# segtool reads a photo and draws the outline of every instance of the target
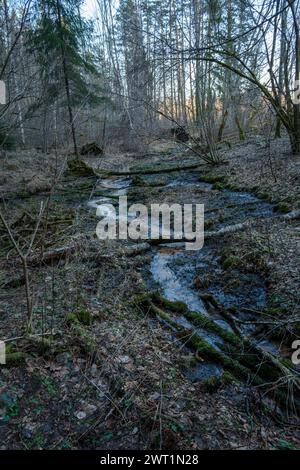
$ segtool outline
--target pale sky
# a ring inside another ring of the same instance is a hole
[[[90,18],[95,18],[96,16],[97,7],[96,0],[85,0],[85,2],[82,8],[83,13],[85,17]]]
[[[91,19],[96,17],[97,15],[98,8],[97,4],[97,0],[85,0],[84,4],[82,8],[82,11],[85,17]],[[114,8],[117,8],[119,4],[119,0],[109,0],[114,6]]]

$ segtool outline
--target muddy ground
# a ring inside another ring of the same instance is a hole
[[[29,271],[33,305],[33,327],[30,336],[26,331],[26,302],[22,266],[4,227],[0,225],[0,318],[1,338],[7,341],[7,365],[0,368],[0,432],[2,449],[257,449],[300,448],[299,421],[289,406],[292,397],[287,395],[286,407],[277,403],[272,394],[277,385],[272,382],[265,388],[254,384],[252,380],[240,380],[230,371],[192,349],[169,325],[139,301],[151,291],[158,291],[172,301],[191,302],[190,311],[205,308],[211,318],[221,321],[219,310],[226,310],[243,330],[267,349],[286,359],[291,358],[291,342],[299,337],[299,218],[284,217],[300,207],[300,157],[289,155],[285,139],[271,143],[271,148],[256,139],[223,151],[224,163],[215,167],[200,162],[195,155],[168,143],[155,147],[146,155],[115,155],[85,159],[96,170],[141,173],[137,175],[107,176],[75,176],[65,171],[65,155],[46,155],[22,151],[2,156],[0,186],[2,201],[1,207],[21,248],[30,243],[41,201],[45,202],[52,193],[30,254]],[[158,247],[126,241],[99,241],[94,234],[97,222],[95,203],[105,197],[111,201],[125,190],[130,201],[148,204],[152,202],[205,203],[206,232],[217,232],[230,225],[247,222],[243,230],[207,239],[201,254],[189,255],[170,246]],[[174,169],[183,165],[194,167],[181,171],[164,171],[164,166]],[[148,174],[149,168],[160,168],[158,173]]]

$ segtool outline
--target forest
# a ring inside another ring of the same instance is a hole
[[[4,461],[11,464],[16,455],[29,456],[33,450],[49,451],[87,462],[87,455],[70,451],[97,451],[98,464],[136,466],[135,452],[153,464],[199,464],[202,450],[300,450],[300,0],[0,0],[0,445]]]

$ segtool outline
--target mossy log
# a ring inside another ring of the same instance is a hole
[[[191,312],[183,302],[172,302],[164,298],[158,292],[147,294],[141,297],[138,302],[142,309],[162,320],[165,326],[169,327],[174,335],[194,350],[197,357],[204,358],[219,364],[232,374],[236,379],[259,386],[266,393],[271,392],[276,400],[286,406],[291,384],[295,384],[295,389],[300,387],[299,377],[293,369],[291,362],[274,356],[260,348],[249,339],[241,336],[232,331],[228,331],[208,317],[198,312]],[[221,339],[215,342],[215,346],[208,342],[206,338],[202,336],[197,328],[214,334]],[[184,316],[196,329],[182,328],[173,313]],[[295,393],[293,405],[296,409],[300,409],[300,399]]]
[[[74,176],[84,177],[97,176],[97,175],[94,169],[84,162],[81,158],[75,158],[71,160],[70,159],[67,163],[68,167],[68,173]]]
[[[11,352],[6,354],[6,360],[5,364],[2,365],[2,367],[16,367],[23,364],[28,356],[28,354],[21,352],[17,351],[19,352]]]
[[[196,169],[203,163],[199,160],[200,161],[196,161],[178,164],[169,164],[169,165],[165,163],[160,165],[145,167],[132,167],[128,170],[123,170],[118,171],[114,170],[109,170],[98,168],[95,170],[96,174],[102,175],[113,176],[128,176],[143,175],[165,173],[176,172],[176,171]]]
[[[251,377],[254,384],[261,385],[265,382],[258,376],[254,376],[250,369],[242,365],[237,361],[226,356],[223,352],[219,351],[206,340],[202,337],[194,330],[190,330],[186,328],[182,328],[167,312],[156,305],[150,300],[144,300],[143,303],[144,307],[148,308],[148,312],[153,314],[171,326],[177,338],[184,341],[184,343],[192,347],[196,354],[196,358],[199,357],[210,360],[223,366],[230,371],[238,380],[247,380]],[[201,326],[205,326],[203,322]]]
[[[197,169],[201,164],[201,160],[197,161],[175,164],[170,163],[169,165],[165,163],[154,166],[136,167],[132,167],[128,170],[119,171],[99,168],[95,169],[90,166],[83,160],[79,158],[75,158],[68,161],[68,173],[74,176],[82,177],[101,176],[134,176],[150,174],[154,174],[174,172],[184,170]]]

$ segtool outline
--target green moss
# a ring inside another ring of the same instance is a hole
[[[211,360],[221,365],[232,373],[234,377],[240,380],[248,380],[250,376],[254,384],[263,384],[263,382],[257,374],[253,374],[250,369],[244,366],[239,362],[227,356],[222,352],[216,349],[205,340],[198,335],[191,335],[189,343],[191,343],[196,350],[199,357]]]
[[[239,263],[240,259],[239,257],[232,255],[224,259],[221,258],[221,264],[223,269],[226,270],[232,267],[237,265]]]
[[[214,225],[215,221],[212,219],[206,219],[204,222],[204,229],[207,230],[207,229],[212,227]]]
[[[189,311],[184,304],[179,307],[179,312],[183,314],[195,328],[186,329],[181,327],[177,322],[165,309],[178,312],[178,306],[174,306],[175,303],[165,299],[158,293],[154,294],[149,294],[143,297],[140,304],[147,313],[151,313],[167,323],[172,329],[173,335],[175,330],[177,338],[190,346],[192,350],[196,351],[196,359],[201,360],[205,359],[221,365],[224,369],[224,373],[221,379],[223,383],[230,383],[235,379],[262,386],[268,383],[275,382],[282,379],[283,373],[281,369],[280,363],[284,366],[291,368],[292,366],[290,359],[286,363],[278,357],[279,364],[278,366],[265,355],[250,341],[230,331],[224,329],[210,318],[197,312]],[[211,345],[204,337],[197,332],[197,326],[220,337],[220,341],[216,341],[215,346]],[[283,388],[274,392],[275,398],[279,403],[286,403],[286,399],[288,391],[286,385]],[[216,384],[214,380],[208,387],[214,388]],[[184,312],[180,309],[186,308]],[[297,400],[297,407],[300,407]],[[159,303],[159,307],[155,304]]]
[[[25,360],[28,356],[26,353],[22,352],[9,352],[11,353],[6,353],[6,362],[5,366],[8,367],[12,367],[17,366],[25,362]]]
[[[266,201],[270,201],[272,200],[272,196],[269,193],[265,192],[261,192],[263,193],[258,193],[257,196],[258,198]]]
[[[220,262],[222,263],[228,256],[232,255],[232,252],[230,248],[226,247],[222,249],[220,256]]]
[[[96,350],[97,350],[97,346],[93,338],[85,328],[78,322],[77,323],[73,323],[71,327],[75,335],[75,338],[79,343],[83,352],[87,354],[92,356],[94,355]]]
[[[74,176],[79,176],[83,177],[88,176],[94,176],[96,175],[95,171],[82,160],[78,158],[74,158],[76,159],[69,160],[67,164],[68,164],[69,173],[73,175]]]
[[[152,300],[159,303],[165,307],[173,312],[184,313],[187,311],[187,306],[184,302],[180,301],[171,301],[163,297],[159,292],[156,292],[152,294]]]
[[[210,332],[217,334],[223,341],[228,342],[237,348],[241,348],[243,344],[242,340],[235,334],[230,331],[224,329],[210,318],[207,316],[197,312],[186,311],[185,316],[186,318],[197,327],[200,327]]]
[[[221,339],[230,343],[240,348],[242,343],[239,337],[233,333],[224,329],[209,317],[198,312],[194,312],[189,310],[184,302],[177,301],[173,302],[166,299],[158,292],[156,292],[151,294],[151,300],[153,304],[158,303],[161,307],[159,310],[160,316],[164,315],[164,318],[168,323],[177,325],[172,319],[163,309],[167,309],[170,311],[182,314],[195,326],[205,329],[220,336]],[[215,298],[211,293],[205,293],[201,297],[214,304],[214,306],[219,307],[218,301]],[[140,299],[144,302],[147,301],[149,306],[149,297],[145,296]]]
[[[282,379],[281,371],[272,364],[268,364],[265,359],[259,354],[252,353],[246,354],[243,352],[239,352],[232,350],[231,353],[227,350],[230,348],[226,348],[226,353],[222,356],[223,360],[222,364],[227,371],[231,371],[232,375],[238,379],[249,382],[254,385],[263,386],[266,384],[276,382]],[[286,406],[287,402],[287,395],[289,392],[287,387],[283,386],[283,388],[274,391],[274,399]],[[299,402],[295,397],[295,406],[299,408]],[[227,356],[228,353],[232,355]]]
[[[236,381],[234,377],[230,372],[226,371],[219,376],[214,376],[210,377],[203,382],[203,386],[206,391],[210,393],[214,393],[215,392],[223,385],[228,385]]]
[[[280,376],[279,372],[272,364],[268,364],[267,361],[263,359],[259,351],[254,350],[251,345],[244,342],[243,345],[243,349],[235,347],[237,346],[227,343],[220,346],[223,352],[227,355],[234,359],[240,364],[248,369],[253,371],[263,378],[267,381],[277,380]]]
[[[290,206],[290,205],[286,204],[288,203],[283,202],[279,202],[273,206],[273,211],[276,212],[288,213],[289,212],[292,210]]]
[[[208,293],[200,293],[199,295],[202,300],[207,303],[209,303],[213,306],[217,308],[219,307],[219,304],[217,300],[213,295],[214,294]]]
[[[138,306],[144,311],[148,314],[151,313],[166,321],[171,325],[173,325],[177,327],[177,323],[170,317],[170,315],[159,307],[158,307],[152,302],[154,301],[157,303],[162,304],[162,298],[158,292],[150,293],[143,294],[139,296],[136,296],[133,303]]]
[[[84,325],[89,326],[92,322],[93,318],[90,311],[86,309],[83,308],[76,312],[76,315],[80,323]]]
[[[203,359],[203,358],[211,360],[217,363],[221,363],[223,362],[222,358],[222,354],[218,351],[209,343],[204,339],[197,334],[198,335],[191,335],[189,342],[196,350],[197,352],[197,356]]]
[[[175,148],[167,148],[165,149],[160,149],[159,152],[161,155],[169,155],[173,153],[174,149]]]
[[[218,190],[222,190],[227,189],[231,191],[238,191],[241,189],[236,185],[228,181],[228,176],[226,175],[214,175],[206,174],[208,175],[203,175],[200,177],[200,181],[204,181],[213,185],[212,189]]]
[[[76,315],[77,314],[71,313],[68,314],[66,319],[68,324],[77,323],[78,323],[78,319]]]
[[[67,316],[67,323],[71,324],[74,323],[80,323],[84,325],[88,326],[92,324],[93,319],[92,315],[90,311],[84,308],[81,308],[75,312],[69,313]]]
[[[218,183],[214,183],[212,187],[212,189],[216,190],[220,190],[218,191],[226,189],[226,185],[225,184],[221,182],[216,182]]]
[[[143,187],[147,185],[147,184],[140,176],[136,175],[134,177],[133,175],[132,181],[134,186],[139,186]]]
[[[70,324],[75,323],[79,323],[84,325],[87,326],[91,325],[93,318],[89,310],[82,308],[78,310],[78,311],[70,313],[67,316],[67,322]]]
[[[240,188],[236,185],[233,183],[230,183],[226,184],[226,189],[227,189],[231,191],[236,192],[240,190]]]
[[[228,181],[228,177],[225,175],[217,175],[205,174],[200,176],[200,181],[203,181],[211,184],[224,183],[224,184]]]
[[[11,367],[17,366],[23,363],[28,356],[28,354],[21,351],[16,351],[17,346],[15,343],[11,342],[6,344],[6,352],[5,357],[6,363],[2,366]]]
[[[169,314],[155,305],[151,302],[150,301],[149,306],[151,311],[160,318],[167,322],[170,325],[176,328],[178,328],[178,325],[172,318]]]
[[[221,378],[218,376],[213,376],[211,377],[210,377],[203,382],[203,387],[207,392],[212,393],[216,392],[220,387],[222,384]]]
[[[222,373],[221,379],[223,384],[227,385],[235,382],[235,378],[234,377],[230,372],[226,371]]]

